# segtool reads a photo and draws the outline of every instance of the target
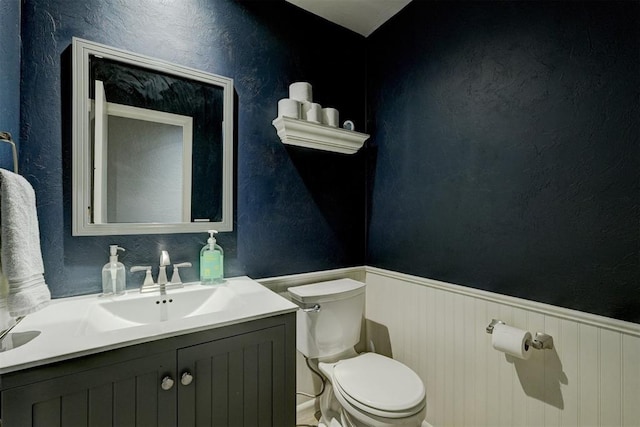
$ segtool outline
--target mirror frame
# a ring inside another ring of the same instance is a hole
[[[161,60],[73,37],[72,42],[72,223],[72,236],[185,233],[194,233],[215,229],[221,232],[233,231],[233,159],[234,137],[234,96],[233,79],[182,66]],[[91,222],[91,208],[92,204],[91,181],[92,183],[89,111],[91,101],[89,97],[90,71],[89,65],[90,55],[98,56],[160,72],[221,87],[224,91],[223,100],[222,201],[222,220],[218,222],[162,223],[110,223],[96,224]]]

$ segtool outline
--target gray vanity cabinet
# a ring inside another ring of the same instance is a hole
[[[178,423],[179,427],[194,426],[293,426],[294,422],[289,417],[291,410],[286,398],[287,394],[284,336],[283,327],[274,327],[203,344],[179,350],[178,355],[179,376],[191,375],[194,379],[190,385],[178,387]]]
[[[0,376],[2,427],[87,427],[106,426],[121,427],[136,426],[140,427],[241,426],[252,427],[265,426],[282,427],[295,425],[295,313],[288,314],[141,344]]]
[[[173,351],[81,372],[74,373],[10,389],[2,392],[2,427],[18,427],[107,426],[173,426],[176,412],[175,402],[176,390],[163,391],[158,385],[161,378],[175,370],[175,356]]]

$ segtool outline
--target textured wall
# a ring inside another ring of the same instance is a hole
[[[377,266],[638,322],[639,236],[638,224],[639,44],[638,3],[415,2],[366,41],[368,56],[370,129],[375,138],[368,152],[373,197],[369,200],[369,263]],[[23,2],[22,20],[21,167],[36,189],[47,278],[55,297],[99,291],[99,270],[106,260],[108,243],[119,243],[129,250],[122,258],[124,264],[155,263],[159,249],[168,248],[174,261],[196,260],[205,235],[175,235],[72,238],[70,231],[70,148],[68,48],[73,35],[234,78],[237,95],[237,192],[235,232],[221,235],[230,275],[270,276],[362,264],[364,259],[362,168],[364,155],[342,156],[282,147],[271,125],[279,98],[285,97],[290,81],[311,80],[318,102],[339,108],[342,116],[363,124],[365,40],[282,2],[240,2],[231,0],[164,2],[29,0]],[[9,18],[0,30],[0,48],[19,55],[16,19]],[[1,3],[3,16],[16,17],[18,1]],[[0,91],[16,91],[17,72],[13,72],[8,88],[2,79]],[[19,121],[16,107],[8,109],[12,127]],[[195,268],[184,277],[195,279]],[[128,279],[132,287],[142,278]]]
[[[0,28],[0,131],[7,131],[11,133],[14,140],[18,144],[19,138],[20,96],[20,6],[19,0],[2,0],[0,4],[0,14],[2,21]],[[13,170],[13,163],[10,145],[3,143],[0,147],[0,167]]]
[[[640,2],[428,2],[414,1],[368,41],[370,131],[374,136],[371,184],[373,188],[368,255],[370,265],[640,323],[640,230],[639,226],[640,174],[640,96]]]
[[[108,258],[108,245],[116,242],[128,250],[120,257],[126,266],[158,263],[160,249],[168,249],[173,262],[192,261],[195,268],[180,270],[184,280],[197,278],[199,250],[208,237],[203,234],[96,237],[72,237],[70,232],[71,210],[71,147],[69,114],[69,45],[75,36],[233,78],[237,95],[237,141],[236,219],[233,233],[220,234],[219,242],[225,250],[227,275],[272,276],[364,264],[364,156],[345,156],[285,148],[280,142],[270,121],[277,116],[277,100],[287,96],[290,82],[304,80],[312,82],[316,101],[340,109],[342,116],[364,124],[364,39],[302,11],[283,1],[245,2],[226,0],[161,2],[154,0],[119,1],[85,0],[25,0],[22,13],[23,77],[21,112],[23,173],[36,189],[46,279],[55,297],[100,291],[100,270]],[[143,277],[128,277],[128,287],[139,285]]]

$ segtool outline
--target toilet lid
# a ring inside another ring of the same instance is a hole
[[[423,407],[425,396],[425,391],[423,383],[416,373],[405,365],[397,361],[375,353],[365,353],[354,358],[340,361],[333,368],[333,379],[348,396],[367,407],[389,412],[402,412],[415,407]]]

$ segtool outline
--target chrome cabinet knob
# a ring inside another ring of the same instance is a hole
[[[161,384],[161,388],[166,391],[170,390],[173,386],[174,385],[174,381],[170,376],[166,376],[162,379]]]
[[[187,371],[188,372],[184,372],[181,377],[181,384],[185,386],[187,386],[192,383],[193,379],[193,377],[191,373]]]

